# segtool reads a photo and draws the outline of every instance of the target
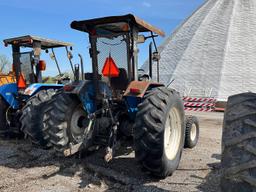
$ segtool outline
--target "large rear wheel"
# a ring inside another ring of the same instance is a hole
[[[165,177],[173,173],[177,168],[179,164],[184,143],[185,130],[183,105],[178,93],[174,90],[161,87],[148,91],[143,102],[139,106],[134,129],[135,147],[135,155],[138,161],[153,174],[161,177]]]
[[[83,135],[86,128],[90,124],[88,119],[87,114],[84,110],[79,100],[75,95],[66,94],[61,91],[53,96],[52,100],[49,101],[48,106],[45,112],[44,117],[44,130],[46,137],[54,147],[55,150],[63,154],[66,149],[73,145],[75,145],[83,141]]]
[[[256,93],[243,93],[237,95],[231,96],[228,100],[224,118],[222,141],[222,156],[221,163],[223,170],[221,181],[221,188],[223,192],[249,192],[256,191]]]
[[[56,92],[56,90],[52,89],[48,89],[50,90],[44,90],[40,91],[29,99],[26,104],[23,108],[22,110],[22,114],[20,119],[21,125],[21,129],[24,133],[33,143],[39,145],[44,146],[44,147],[48,145],[48,140],[44,139],[43,128],[43,115],[47,105],[47,101],[49,101]]]

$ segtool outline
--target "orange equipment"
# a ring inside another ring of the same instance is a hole
[[[15,83],[16,82],[15,77],[15,76],[14,72],[9,72],[9,74],[4,74],[0,73],[0,86],[1,86],[5,84],[11,83]]]
[[[46,62],[44,60],[40,60],[39,63],[39,70],[41,71],[45,71],[46,69]]]

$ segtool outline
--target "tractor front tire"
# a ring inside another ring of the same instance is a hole
[[[59,154],[63,155],[64,151],[72,145],[77,144],[83,140],[84,127],[86,127],[84,120],[87,120],[87,115],[82,106],[80,101],[76,95],[67,94],[61,91],[60,91],[55,95],[53,96],[52,100],[49,101],[47,110],[45,111],[44,118],[44,130],[46,137],[50,142],[54,148]]]
[[[196,145],[198,141],[199,137],[199,121],[197,117],[189,115],[190,116],[186,116],[186,121],[185,119],[186,124],[185,141],[184,147],[187,148],[194,148]]]
[[[135,155],[137,160],[141,163],[143,167],[150,171],[153,175],[164,178],[173,173],[178,167],[184,145],[185,131],[185,127],[184,123],[185,119],[183,104],[177,92],[174,90],[163,87],[159,87],[151,90],[146,93],[144,100],[140,105],[139,103],[134,129],[134,133]]]
[[[0,136],[5,136],[5,135],[8,130],[8,125],[6,117],[6,110],[8,109],[8,105],[0,95]]]
[[[223,171],[221,179],[221,188],[223,192],[241,192],[239,191],[248,192],[256,191],[256,94],[248,92],[232,96],[228,98],[227,106],[225,111],[223,128],[222,141],[222,155],[221,164]]]
[[[21,125],[21,129],[24,133],[34,144],[39,145],[45,147],[48,145],[48,140],[44,139],[43,128],[43,115],[47,105],[47,101],[49,101],[56,92],[56,90],[52,89],[47,89],[49,90],[44,90],[40,91],[29,99],[26,104],[23,108],[22,110],[22,114],[20,119]]]

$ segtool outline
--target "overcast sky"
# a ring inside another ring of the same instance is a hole
[[[6,38],[30,34],[49,38],[59,40],[71,42],[75,45],[73,53],[74,57],[74,63],[79,62],[77,55],[79,52],[83,55],[86,65],[90,65],[89,57],[87,52],[88,44],[87,36],[81,32],[70,29],[70,23],[74,20],[81,20],[104,16],[120,15],[130,13],[132,13],[143,19],[164,30],[168,36],[177,26],[204,2],[204,0],[146,0],[144,1],[132,0],[52,0],[0,0],[0,30],[1,28],[0,37],[1,41]],[[69,69],[68,63],[63,50],[58,50],[56,52],[63,71],[68,71]],[[48,55],[44,54],[41,58],[47,61],[48,67],[45,75],[56,75],[56,68]],[[11,47],[5,48],[1,42],[0,47],[0,54],[6,54],[11,60]],[[146,60],[148,51],[141,46],[140,55],[140,65]],[[163,42],[165,38],[158,38],[158,44]]]

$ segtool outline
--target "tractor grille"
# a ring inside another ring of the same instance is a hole
[[[126,39],[125,41],[126,36],[125,35],[123,36],[113,37],[113,39],[105,38],[102,37],[97,39],[97,49],[99,53],[98,56],[98,73],[101,74],[102,74],[102,70],[105,62],[107,58],[108,58],[110,54],[118,68],[122,68],[126,70],[127,73],[128,71],[128,64],[127,48]]]

